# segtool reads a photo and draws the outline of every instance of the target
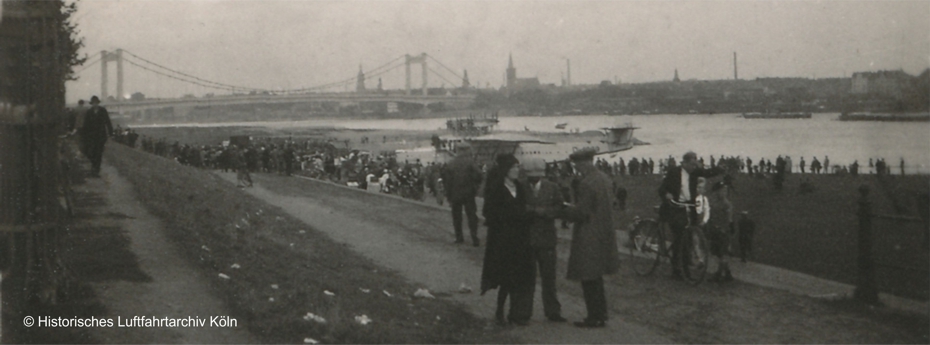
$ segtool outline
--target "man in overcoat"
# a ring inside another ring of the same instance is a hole
[[[612,184],[609,178],[593,165],[593,158],[596,152],[593,148],[585,148],[575,152],[569,157],[581,177],[574,192],[576,202],[562,210],[563,217],[570,219],[574,224],[570,257],[568,262],[567,279],[581,282],[588,317],[574,325],[584,328],[604,327],[608,317],[606,296],[604,288],[603,275],[617,273],[619,262],[616,238],[612,216]]]
[[[538,268],[542,287],[542,297],[544,313],[548,320],[555,322],[563,322],[568,321],[561,316],[561,305],[557,298],[556,286],[557,242],[557,232],[554,219],[563,206],[563,200],[559,186],[545,178],[546,163],[541,159],[537,158],[526,159],[523,165],[526,173],[529,191],[526,196],[527,208],[531,216],[530,229],[530,244],[532,248],[535,264]]]
[[[464,209],[474,247],[481,245],[478,236],[478,220],[475,199],[482,180],[482,174],[475,161],[471,152],[471,146],[464,142],[457,145],[457,152],[455,157],[446,167],[442,174],[443,182],[446,189],[446,196],[451,205],[453,224],[456,238],[455,243],[464,243],[464,237],[462,227],[462,213]]]
[[[724,169],[717,167],[705,170],[698,161],[696,153],[688,151],[684,156],[680,166],[671,168],[667,172],[658,190],[658,195],[663,201],[660,210],[660,217],[663,221],[668,223],[673,234],[672,255],[673,276],[677,279],[683,278],[682,273],[687,276],[688,272],[683,272],[682,267],[687,267],[689,259],[683,252],[690,244],[683,241],[691,240],[689,236],[682,236],[689,224],[697,225],[695,210],[693,206],[697,195],[697,183],[699,177],[709,178],[723,173]],[[692,207],[683,207],[682,204],[690,204]]]
[[[82,142],[85,149],[85,154],[92,164],[92,176],[99,176],[101,161],[106,141],[113,131],[111,121],[106,108],[99,106],[100,101],[97,96],[93,96],[90,101],[91,107],[86,111],[85,116],[80,133]]]

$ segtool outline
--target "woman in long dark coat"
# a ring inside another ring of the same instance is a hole
[[[525,199],[526,187],[517,180],[520,167],[516,158],[510,154],[497,156],[497,166],[489,172],[485,193],[483,212],[488,227],[487,242],[483,268],[481,289],[483,293],[499,287],[495,319],[501,324],[505,323],[504,308],[508,295],[510,298],[510,309],[506,320],[518,325],[526,325],[532,315],[533,295],[535,284],[535,270],[530,242],[529,221]]]

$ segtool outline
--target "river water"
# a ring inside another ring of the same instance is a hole
[[[633,157],[659,158],[674,155],[678,161],[684,152],[692,150],[709,160],[709,155],[748,156],[756,163],[760,158],[773,159],[780,155],[791,156],[795,166],[803,156],[808,166],[813,155],[822,161],[828,155],[831,164],[849,164],[858,159],[861,171],[868,172],[868,159],[882,157],[893,167],[893,173],[898,174],[901,157],[905,160],[907,174],[930,172],[930,122],[901,122],[837,121],[838,113],[813,114],[812,119],[742,119],[738,114],[617,116],[597,115],[534,117],[501,117],[495,130],[557,132],[571,130],[586,131],[631,122],[638,128],[634,133],[634,137],[651,145],[637,146],[618,155],[627,159]],[[398,119],[376,120],[311,120],[292,122],[270,122],[226,124],[221,125],[259,126],[273,128],[289,128],[331,126],[355,129],[380,129],[433,130],[445,127],[447,118],[402,120]],[[555,129],[555,124],[567,123],[566,130]]]

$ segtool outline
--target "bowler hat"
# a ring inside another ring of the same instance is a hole
[[[96,96],[92,96],[89,102],[91,104],[98,104],[100,103],[100,99]]]
[[[496,162],[498,167],[505,170],[508,170],[515,165],[519,163],[513,154],[499,154],[496,158]]]
[[[591,147],[587,147],[578,150],[569,155],[569,159],[573,161],[592,161],[594,157],[597,153],[597,150]]]

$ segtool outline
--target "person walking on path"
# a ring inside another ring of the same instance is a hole
[[[92,164],[92,170],[91,175],[95,177],[99,177],[100,167],[103,153],[106,141],[113,131],[112,124],[106,108],[99,106],[100,101],[97,96],[93,96],[90,101],[91,107],[86,112],[80,133],[83,146],[85,150],[85,154]]]
[[[526,188],[518,179],[520,172],[520,164],[512,154],[499,155],[496,160],[497,165],[490,172],[486,188],[485,201],[482,212],[488,226],[487,239],[481,279],[481,295],[492,289],[498,289],[495,318],[502,326],[506,320],[514,324],[523,326],[527,325],[532,313],[535,284],[535,270],[533,258],[533,250],[530,244],[530,219],[526,202],[527,193]],[[505,320],[504,307],[509,296],[510,307]]]
[[[545,316],[552,322],[563,322],[568,321],[561,316],[561,305],[557,298],[556,286],[557,244],[557,232],[554,219],[557,213],[563,206],[563,199],[558,185],[545,178],[545,162],[541,159],[536,158],[528,161],[524,165],[528,182],[527,209],[531,216],[530,229],[530,243],[533,250],[534,261],[538,269],[542,287],[542,298]]]
[[[475,199],[479,186],[482,181],[482,174],[472,156],[470,145],[464,142],[457,145],[457,152],[455,157],[447,166],[442,175],[443,182],[446,189],[446,196],[451,205],[453,224],[456,238],[455,243],[464,243],[464,237],[462,227],[462,212],[464,208],[473,244],[476,247],[480,245],[480,241],[478,237],[478,220]]]
[[[703,169],[698,163],[696,153],[690,151],[684,154],[681,166],[669,170],[658,190],[658,195],[663,201],[659,212],[661,220],[667,223],[672,231],[673,239],[671,258],[673,269],[673,278],[682,280],[689,272],[684,271],[690,260],[684,253],[686,248],[690,245],[690,236],[683,236],[685,230],[689,224],[696,224],[696,214],[693,207],[682,207],[677,204],[695,204],[695,198],[698,194],[696,188],[699,177],[709,178],[720,174],[725,171],[719,167],[712,169]]]
[[[587,312],[587,316],[583,321],[575,322],[575,326],[585,328],[605,327],[608,317],[606,296],[604,288],[603,275],[617,273],[619,262],[615,230],[613,225],[611,193],[612,187],[610,179],[594,167],[593,160],[596,150],[588,148],[579,150],[571,154],[569,158],[582,176],[574,192],[574,203],[567,206],[562,213],[574,223],[571,248],[568,264],[567,279],[581,282]]]

